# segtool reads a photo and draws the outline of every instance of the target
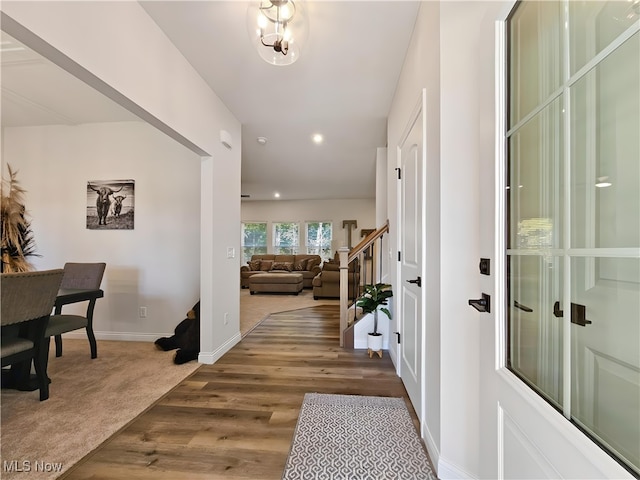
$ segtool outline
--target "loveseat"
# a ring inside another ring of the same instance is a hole
[[[305,254],[287,255],[260,254],[253,255],[247,265],[241,266],[240,277],[241,275],[241,288],[249,288],[249,280],[252,275],[263,273],[299,273],[303,275],[303,288],[312,288],[312,282],[315,276],[321,272],[320,265],[322,261],[320,255]]]
[[[314,299],[325,298],[340,298],[340,270],[338,261],[333,260],[324,263],[321,271],[313,280],[313,291]],[[348,294],[350,299],[354,299],[359,289],[360,276],[357,258],[349,264],[348,271]]]

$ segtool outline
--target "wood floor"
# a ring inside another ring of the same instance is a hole
[[[152,479],[156,480],[171,479],[281,479],[304,394],[310,392],[404,397],[416,425],[417,421],[404,388],[388,356],[369,358],[366,351],[346,351],[338,346],[339,312],[335,305],[325,305],[272,315],[257,327],[214,365],[204,365],[156,404],[67,472],[62,479]]]

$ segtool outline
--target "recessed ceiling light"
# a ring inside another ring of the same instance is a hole
[[[594,187],[600,188],[604,188],[612,186],[612,184],[609,180],[609,176],[602,176],[597,178],[597,182]]]
[[[275,192],[274,195],[275,198],[280,198],[280,194],[277,192]]]
[[[257,137],[257,141],[260,145],[264,145],[263,146],[267,144],[267,138],[262,136],[258,136],[260,137]]]
[[[319,144],[321,144],[323,141],[323,136],[320,134],[314,134],[312,137],[314,143]]]

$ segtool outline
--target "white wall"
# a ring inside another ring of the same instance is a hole
[[[336,199],[334,200],[304,200],[246,201],[242,202],[241,211],[242,222],[266,221],[268,230],[268,241],[271,246],[271,222],[300,222],[301,236],[300,242],[304,242],[304,221],[331,221],[333,225],[333,235],[332,248],[333,252],[343,246],[347,246],[347,229],[342,227],[343,220],[357,220],[357,229],[352,229],[351,238],[353,247],[361,240],[361,229],[369,229],[376,228],[382,225],[375,225],[376,217],[375,199]]]
[[[36,2],[2,1],[3,30],[116,101],[202,156],[201,163],[201,180],[200,279],[202,328],[200,361],[212,363],[239,340],[239,258],[227,258],[227,247],[240,248],[238,221],[240,214],[241,125],[237,120],[137,2],[62,2],[54,1]],[[219,143],[219,132],[223,129],[229,132],[235,147],[229,150]]]
[[[426,299],[424,305],[424,370],[423,435],[441,478],[474,478],[480,470],[479,445],[481,438],[479,411],[479,320],[477,312],[468,306],[467,299],[480,297],[480,278],[478,270],[480,225],[477,219],[480,195],[478,178],[482,159],[493,161],[493,150],[481,152],[480,131],[491,132],[492,126],[481,126],[478,98],[485,93],[478,85],[480,75],[493,71],[482,66],[483,57],[475,48],[481,35],[489,35],[488,42],[493,40],[493,31],[479,31],[490,2],[423,2],[421,7],[389,117],[389,212],[396,212],[396,184],[394,168],[397,164],[395,147],[423,88],[427,91],[426,237],[426,270],[423,274]]]
[[[399,248],[397,244],[397,186],[398,182],[395,168],[399,166],[396,149],[413,110],[419,101],[422,89],[427,88],[427,125],[426,206],[425,217],[426,233],[425,244],[427,269],[422,275],[425,296],[423,321],[425,340],[423,369],[425,381],[425,395],[423,406],[422,433],[433,461],[438,465],[441,449],[441,405],[446,400],[441,397],[441,377],[447,376],[441,362],[441,352],[445,347],[440,343],[442,302],[441,295],[441,242],[460,243],[461,239],[441,239],[440,156],[440,64],[439,47],[440,43],[439,2],[422,2],[388,118],[388,208],[391,230],[389,255],[394,258]],[[398,362],[397,344],[390,342],[390,355]],[[396,314],[390,326],[390,331],[398,331]],[[393,285],[397,284],[395,267],[391,266]]]
[[[94,329],[98,339],[154,340],[162,333],[171,332],[199,297],[200,283],[200,157],[154,128],[142,122],[129,122],[66,126],[4,128],[3,173],[7,162],[17,171],[20,183],[27,191],[26,200],[39,256],[32,261],[37,269],[60,268],[67,262],[106,262],[107,266],[102,285],[106,296],[96,303]],[[133,230],[86,230],[87,180],[131,179],[135,180],[135,225]],[[139,318],[139,306],[147,306],[147,318]],[[64,312],[80,310],[69,305]]]

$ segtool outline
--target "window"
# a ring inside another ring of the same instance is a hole
[[[332,258],[332,249],[331,245],[332,239],[332,222],[306,222],[306,240],[307,254],[315,254],[320,255],[322,259]]]
[[[564,1],[544,2],[526,0],[519,2],[507,22],[508,89],[506,219],[507,225],[507,367],[634,474],[640,475],[640,242],[640,51],[639,14],[630,2],[613,1],[587,2]]]
[[[242,239],[243,263],[248,262],[253,254],[267,254],[267,226],[266,222],[257,222],[255,223],[242,223]]]
[[[299,224],[289,222],[285,223],[273,223],[273,254],[294,254],[298,253],[299,243]]]

